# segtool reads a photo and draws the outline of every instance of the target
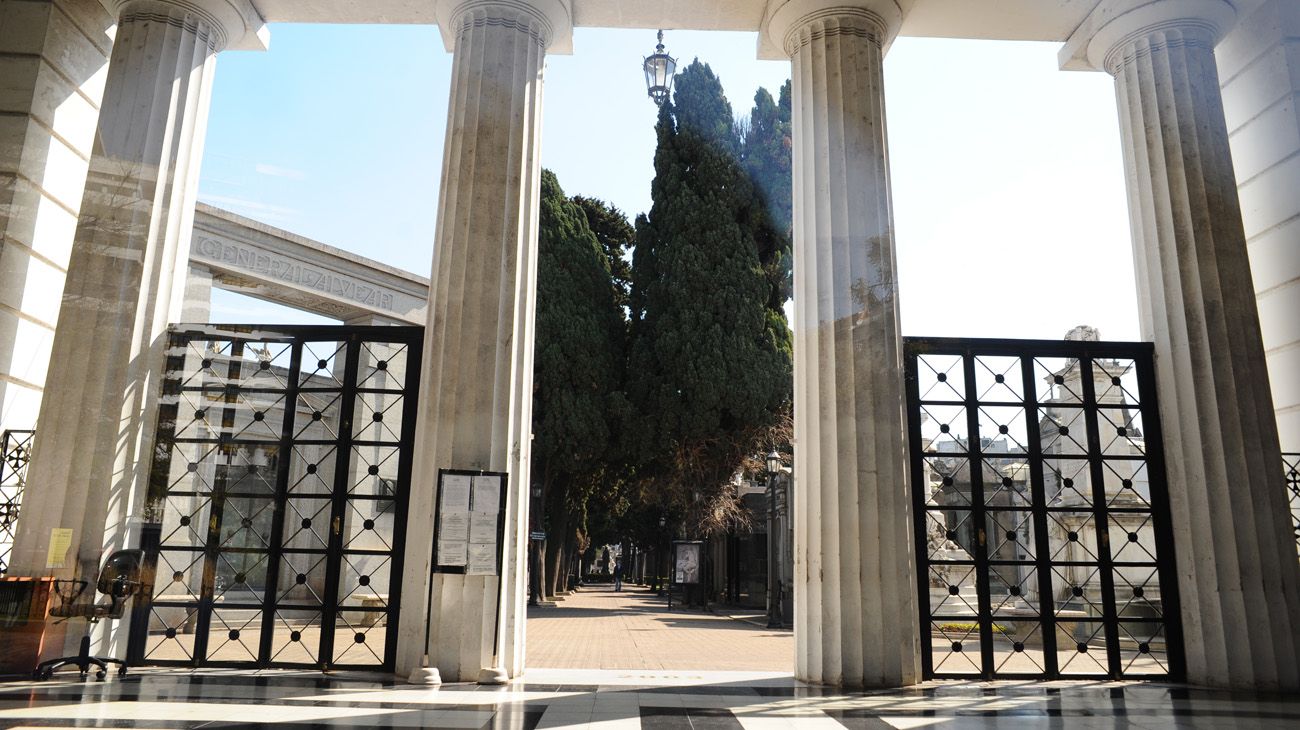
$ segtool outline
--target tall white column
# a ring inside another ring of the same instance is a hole
[[[33,429],[37,418],[79,207],[81,201],[111,47],[111,29],[115,20],[97,0],[32,0],[21,2],[0,2],[0,146],[0,429]]]
[[[1124,0],[1092,36],[1086,49],[1089,62],[1115,76],[1127,175],[1143,336],[1155,342],[1157,384],[1168,472],[1189,679],[1197,684],[1268,689],[1300,688],[1300,577],[1280,473],[1279,443],[1214,52],[1215,45],[1234,21],[1234,8],[1225,0]]]
[[[912,684],[919,680],[919,636],[906,453],[901,346],[882,76],[883,51],[902,21],[893,0],[840,2],[789,2],[775,13],[768,31],[773,41],[781,43],[793,62],[795,354],[795,576],[796,675],[802,680],[855,687],[888,687]]]
[[[530,459],[534,296],[540,174],[539,142],[544,55],[555,39],[569,30],[569,13],[558,0],[472,0],[458,4],[446,3],[439,23],[455,54],[426,330],[399,635],[398,672],[403,675],[421,664],[424,653],[446,681],[475,681],[485,668],[497,667],[514,676],[523,670],[528,468]],[[437,475],[439,468],[477,469],[507,472],[509,478],[502,578],[432,573],[430,562]]]
[[[1242,18],[1216,49],[1216,54],[1256,294],[1282,451],[1300,454],[1300,194],[1300,132],[1300,40],[1300,3],[1290,0],[1263,0],[1251,14]]]
[[[129,519],[140,511],[148,473],[166,325],[180,313],[188,269],[189,243],[216,55],[228,42],[253,30],[256,14],[241,0],[124,0],[117,3],[119,22],[54,341],[29,478],[32,498],[25,503],[14,552],[14,574],[86,577],[93,582],[105,551],[127,546]],[[73,543],[64,569],[47,569],[46,554],[52,527],[73,528]]]

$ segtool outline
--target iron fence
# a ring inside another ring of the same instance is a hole
[[[922,663],[926,678],[1097,678],[1180,677],[1183,665],[1172,539],[1150,344],[1133,342],[906,339],[905,359],[918,565],[919,604],[924,637]]]
[[[391,669],[396,658],[396,631],[422,329],[411,327],[247,326],[177,326],[170,335],[148,498],[161,517],[146,548],[146,574],[154,575],[152,590],[135,605],[128,657],[136,664]]]
[[[1291,516],[1297,547],[1298,556],[1300,556],[1300,453],[1283,453],[1283,467],[1285,482],[1287,486]]]
[[[31,454],[31,448],[34,432],[30,430],[5,430],[0,445],[0,528],[0,576],[7,573],[22,500],[26,485],[26,476]]]

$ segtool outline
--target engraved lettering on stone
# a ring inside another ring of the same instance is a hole
[[[396,299],[394,292],[332,272],[320,269],[249,246],[207,237],[198,237],[193,246],[198,258],[222,264],[271,279],[281,280],[386,311],[393,311]]]

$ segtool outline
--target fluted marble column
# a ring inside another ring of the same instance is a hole
[[[496,667],[514,677],[523,669],[527,487],[530,455],[533,339],[540,160],[542,81],[545,51],[569,25],[568,13],[558,0],[472,0],[448,7],[440,19],[444,36],[454,43],[452,82],[426,329],[401,616],[397,672],[403,676],[421,664],[425,653],[444,681],[476,681],[484,669]],[[430,559],[437,475],[439,468],[479,469],[509,473],[503,577],[431,574]],[[425,620],[429,623],[429,642],[425,644]]]
[[[1300,577],[1284,491],[1279,480],[1279,445],[1213,47],[1235,20],[1232,5],[1224,0],[1128,0],[1089,40],[1088,59],[1115,76],[1127,176],[1143,337],[1155,341],[1157,383],[1170,488],[1189,680],[1197,684],[1268,689],[1300,688]]]
[[[783,44],[793,63],[795,366],[795,606],[796,674],[802,680],[855,687],[896,687],[919,682],[919,641],[906,458],[901,347],[882,77],[883,50],[902,20],[893,1],[841,3],[791,2],[776,12],[769,33]]]
[[[260,27],[255,12],[242,0],[122,0],[116,4],[119,19],[89,171],[54,340],[29,477],[31,499],[26,500],[14,551],[14,574],[80,576],[94,582],[104,551],[128,546],[127,525],[140,511],[149,469],[165,329],[181,311],[188,267],[189,245],[216,53],[228,43]],[[46,556],[51,527],[73,528],[73,543],[63,569],[47,569]]]
[[[1300,97],[1300,63],[1295,63],[1297,40],[1300,36],[1300,3],[1293,0],[1259,0],[1257,8],[1243,16],[1216,49],[1216,55],[1243,216],[1282,451],[1300,454],[1300,195],[1293,194],[1300,186],[1300,109],[1294,101]]]

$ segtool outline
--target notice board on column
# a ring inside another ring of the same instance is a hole
[[[434,532],[434,572],[472,575],[500,575],[504,530],[507,477],[505,473],[440,468]]]

